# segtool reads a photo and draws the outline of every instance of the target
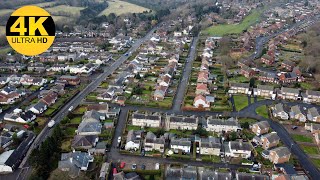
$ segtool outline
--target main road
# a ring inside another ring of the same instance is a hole
[[[138,49],[142,43],[151,38],[154,32],[157,28],[159,26],[156,26],[150,30],[143,38],[137,40],[127,52],[129,54],[123,55],[111,65],[110,66],[105,68],[103,73],[100,75],[81,91],[71,100],[64,106],[60,109],[58,113],[52,118],[56,123],[54,124],[59,124],[62,119],[67,115],[71,106],[76,107],[80,104],[83,99],[91,92],[93,91],[110,75],[122,64],[130,57],[129,53],[130,54]],[[44,128],[37,137],[29,149],[25,157],[21,163],[19,167],[23,168],[32,151],[40,145],[51,133],[52,132],[52,128],[48,128],[46,125]]]

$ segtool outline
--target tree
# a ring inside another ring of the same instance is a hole
[[[185,42],[183,49],[186,51],[189,49],[189,45],[186,43]]]
[[[198,128],[193,132],[193,134],[206,137],[210,134],[205,130],[207,129],[205,129],[200,126],[196,127]]]
[[[231,141],[235,141],[237,138],[237,133],[234,131],[230,133],[229,136],[229,140]]]
[[[249,129],[250,124],[247,122],[244,123],[240,126],[245,129]]]

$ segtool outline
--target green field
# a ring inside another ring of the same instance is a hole
[[[311,159],[314,164],[319,168],[320,168],[320,159]]]
[[[269,118],[267,106],[266,108],[266,105],[262,105],[264,106],[261,106],[256,109],[256,113],[261,116],[267,118]]]
[[[110,13],[114,13],[117,15],[119,15],[127,13],[141,13],[145,11],[149,11],[151,10],[137,5],[122,1],[116,0],[112,0],[114,1],[108,1],[109,5],[106,9],[99,14],[99,16],[106,15],[106,16],[110,14]]]
[[[65,5],[60,5],[58,6],[51,7],[49,8],[44,8],[52,15],[57,15],[61,16],[60,15],[64,16],[66,15],[68,16],[72,16],[76,17],[80,16],[80,11],[84,9],[84,7],[77,7]]]
[[[244,95],[245,96],[233,96],[235,105],[237,111],[239,111],[248,106],[248,97]]]
[[[303,146],[305,145],[301,146],[301,147],[306,154],[319,154],[318,148],[317,147],[309,146]]]
[[[222,36],[228,34],[239,34],[243,32],[243,31],[247,29],[252,25],[256,23],[260,18],[262,11],[253,10],[253,12],[244,19],[241,23],[237,24],[225,24],[213,26],[206,29],[203,32],[213,36]]]
[[[294,134],[291,135],[294,140],[298,142],[305,142],[312,143],[313,141],[314,140],[310,137],[302,135]]]

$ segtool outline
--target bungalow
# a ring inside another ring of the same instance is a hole
[[[271,132],[273,133],[266,134],[261,137],[262,146],[265,150],[275,147],[279,144],[280,140],[280,139],[276,132]]]
[[[171,115],[167,115],[166,118],[165,122],[165,126],[167,130],[173,129],[186,130],[193,130],[197,129],[198,125],[198,118],[193,116],[188,117],[178,116]]]
[[[77,177],[79,175],[80,171],[87,171],[88,168],[90,163],[91,163],[94,161],[94,157],[87,152],[75,151],[74,152],[64,153],[61,154],[61,158],[58,164],[58,168],[62,171],[67,171],[69,176],[73,178]]]
[[[210,72],[204,71],[200,71],[198,75],[198,77],[197,82],[200,83],[208,83],[209,73]]]
[[[264,134],[268,132],[270,127],[269,123],[266,121],[261,121],[259,122],[258,122],[252,125],[251,129],[253,133],[254,133],[259,136],[260,135]]]
[[[170,148],[175,152],[173,153],[178,153],[180,152],[188,154],[190,154],[191,150],[191,140],[188,138],[184,138],[176,139],[178,138],[173,138],[170,143]]]
[[[97,135],[87,135],[89,136],[76,135],[76,137],[75,135],[71,144],[71,148],[72,147],[76,149],[85,149],[87,150],[95,146],[98,141],[98,139],[99,139]]]
[[[240,73],[247,78],[251,78],[255,73],[255,71],[251,68],[247,66],[243,66],[241,69]]]
[[[280,99],[287,100],[299,100],[300,98],[300,89],[290,88],[282,87],[278,93],[277,94]]]
[[[207,84],[202,83],[198,83],[196,88],[196,92],[195,92],[198,96],[200,94],[205,95],[210,93],[208,89],[208,88]]]
[[[313,107],[308,109],[307,117],[309,121],[318,122],[320,122],[320,117],[319,112],[316,107]]]
[[[48,106],[50,106],[54,104],[58,98],[58,94],[54,92],[51,92],[49,93],[40,100],[40,101],[44,103]]]
[[[290,116],[291,119],[296,119],[300,121],[301,122],[305,122],[307,120],[306,117],[302,112],[302,110],[300,106],[298,105],[294,106],[291,107]]]
[[[200,150],[200,154],[205,155],[213,155],[218,156],[220,155],[221,145],[220,139],[215,137],[210,136],[207,138],[201,138],[200,145],[199,143]]]
[[[247,142],[237,141],[229,141],[228,144],[225,145],[225,156],[232,157],[237,157],[246,158],[246,159],[251,157],[251,152],[252,148],[251,144]]]
[[[320,103],[320,91],[318,91],[306,90],[306,91],[305,95],[304,93],[302,93],[303,101],[306,103]]]
[[[263,85],[258,85],[256,91],[256,95],[259,96],[269,99],[275,99],[274,88],[273,86]]]
[[[125,148],[125,150],[132,150],[136,151],[140,149],[141,144],[142,132],[141,130],[135,131],[137,130],[130,130],[127,135],[126,143]]]
[[[220,119],[214,119],[214,118],[210,116],[205,123],[202,124],[203,126],[207,131],[219,133],[225,132],[229,132],[241,130],[241,128],[237,120],[233,118],[230,118],[226,120]]]
[[[250,95],[252,92],[251,93],[249,83],[230,83],[230,88],[228,92],[230,94],[245,94]]]
[[[157,86],[155,91],[153,95],[153,98],[157,101],[162,101],[164,99],[166,92],[168,88],[167,86]]]
[[[132,125],[136,126],[145,127],[160,127],[161,123],[161,116],[158,114],[150,114],[152,115],[147,114],[133,113],[132,118]]]
[[[144,147],[145,151],[158,151],[162,153],[164,152],[165,140],[163,136],[162,136],[159,138],[157,138],[155,134],[151,132],[148,132],[145,138],[144,143]]]
[[[195,97],[194,102],[194,107],[198,108],[200,107],[205,108],[209,108],[210,106],[210,102],[208,102],[204,96],[200,94],[199,94]]]
[[[71,85],[75,85],[73,86],[80,84],[80,78],[78,76],[74,76],[64,75],[60,77],[59,80],[62,81],[66,81],[67,83],[67,84]]]
[[[273,108],[272,111],[273,116],[277,118],[278,117],[284,120],[288,120],[289,118],[289,117],[288,113],[284,111],[283,104],[281,103],[276,104]]]
[[[82,118],[82,120],[78,127],[77,132],[78,135],[97,135],[101,134],[102,125],[100,122],[100,120],[104,120],[103,115],[95,111],[89,111],[85,113],[85,114]]]
[[[291,154],[291,153],[287,147],[277,147],[279,148],[275,148],[270,150],[269,159],[272,163],[277,164],[285,163],[289,161]]]
[[[33,112],[35,114],[42,114],[46,109],[47,111],[47,106],[44,102],[40,101],[38,103],[30,107],[32,108],[29,108],[29,111]]]

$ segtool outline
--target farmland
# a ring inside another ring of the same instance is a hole
[[[261,11],[254,10],[251,14],[246,17],[241,23],[237,24],[223,24],[210,27],[203,31],[205,33],[210,35],[221,36],[228,34],[239,34],[241,33],[252,25],[256,23],[259,18],[261,14]]]
[[[112,0],[114,1],[108,1],[109,6],[103,11],[99,14],[99,16],[106,15],[106,16],[110,14],[110,13],[114,13],[117,15],[119,15],[127,13],[141,13],[145,11],[147,11],[151,10],[137,5],[122,1],[116,0]]]
[[[56,16],[56,15],[61,16],[61,15],[64,16],[71,16],[76,17],[80,16],[80,11],[84,9],[84,7],[76,7],[65,5],[61,5],[52,7],[48,8],[45,8],[50,14]]]

